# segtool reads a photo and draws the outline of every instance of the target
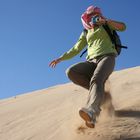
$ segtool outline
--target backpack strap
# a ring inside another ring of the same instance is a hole
[[[113,34],[116,34],[118,36],[117,32],[115,30],[114,29],[112,34],[111,30],[107,24],[106,24],[102,26],[104,27],[104,28],[108,34],[113,44],[116,46],[116,45],[121,48],[123,48],[127,49],[128,47],[127,46],[119,45],[116,44],[116,42]]]
[[[87,51],[87,49],[85,49],[80,56],[81,58]]]
[[[112,44],[116,45],[115,39],[108,25],[106,24],[102,26],[104,27],[104,28],[108,34],[112,42]]]

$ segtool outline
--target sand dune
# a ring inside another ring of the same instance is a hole
[[[83,121],[78,114],[78,109],[84,105],[86,101],[88,95],[88,91],[82,88],[71,83],[60,85],[46,89],[37,91],[30,93],[21,95],[11,98],[0,101],[0,140],[140,140],[140,67],[136,67],[132,68],[119,71],[113,73],[110,78],[110,82],[112,98],[112,102],[115,109],[113,117],[108,114],[106,109],[102,110],[100,118],[98,120],[96,127],[93,129],[86,127]]]

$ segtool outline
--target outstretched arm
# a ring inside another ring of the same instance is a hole
[[[63,55],[56,59],[51,62],[50,62],[49,66],[53,68],[55,68],[56,65],[62,61],[70,59],[78,54],[87,44],[86,37],[85,38],[83,31],[82,34],[81,34],[79,39],[75,45],[67,52],[63,54]]]
[[[53,68],[55,68],[56,65],[62,61],[61,58],[57,58],[59,59],[56,59],[50,62],[49,66]]]

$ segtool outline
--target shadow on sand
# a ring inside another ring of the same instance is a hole
[[[140,137],[135,137],[137,138],[128,138],[122,140],[140,140]]]
[[[128,110],[119,110],[115,111],[115,116],[120,117],[129,117],[140,118],[140,111]],[[140,138],[138,139],[140,140]],[[138,140],[137,138],[136,140]],[[128,138],[128,140],[129,140],[129,139]],[[131,139],[130,138],[130,140],[131,140]],[[133,140],[133,139],[132,138],[132,140]]]
[[[127,117],[140,118],[140,111],[132,110],[116,110],[115,112],[115,116],[120,117]],[[140,137],[134,137],[132,138],[123,138],[120,140],[140,140]]]

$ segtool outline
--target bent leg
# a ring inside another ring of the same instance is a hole
[[[96,67],[96,64],[95,63],[86,61],[87,62],[81,62],[73,65],[69,68],[66,70],[66,73],[69,79],[74,83],[83,87],[87,89],[89,89],[90,85],[90,80]]]

